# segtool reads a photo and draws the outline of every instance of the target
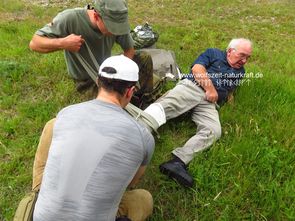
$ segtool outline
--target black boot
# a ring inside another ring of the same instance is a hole
[[[115,221],[132,221],[127,217],[117,217]]]
[[[166,175],[175,180],[180,184],[185,187],[193,187],[194,183],[194,181],[190,174],[188,172],[185,163],[177,157],[175,155],[171,160],[164,163],[160,165],[160,172]]]

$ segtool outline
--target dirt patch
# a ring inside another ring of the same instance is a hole
[[[62,7],[67,7],[75,5],[78,5],[83,6],[88,3],[84,0],[23,0],[25,3],[32,4],[45,7],[53,7],[57,6]],[[88,2],[92,2],[90,1],[88,1]]]
[[[28,13],[27,12],[23,13],[19,13],[3,12],[5,13],[0,13],[0,20],[3,21],[22,21],[26,19],[28,15]]]

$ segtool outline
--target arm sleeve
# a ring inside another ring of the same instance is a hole
[[[208,49],[200,55],[199,56],[194,62],[191,67],[192,67],[196,64],[198,64],[202,65],[207,69],[209,66],[211,62],[213,55],[213,49],[210,48]]]
[[[36,32],[35,34],[40,36],[44,36],[50,38],[56,38],[65,37],[68,35],[67,30],[68,32],[67,23],[67,19],[68,19],[70,14],[65,11],[60,13],[55,17],[54,17],[51,23],[47,24],[42,28],[37,31]]]
[[[118,36],[116,36],[116,43],[118,43],[121,47],[124,50],[128,49],[133,48],[134,44],[134,42],[132,38],[130,33],[127,33],[129,34]]]
[[[144,127],[143,135],[144,153],[144,158],[142,163],[141,166],[144,166],[150,163],[152,156],[154,151],[155,143],[154,139],[151,133],[145,128]]]

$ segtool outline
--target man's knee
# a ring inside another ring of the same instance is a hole
[[[139,66],[146,66],[152,69],[153,68],[153,64],[151,56],[146,52],[142,51],[136,51],[136,52],[133,59]]]
[[[153,198],[151,194],[146,190],[142,189],[138,189],[136,190],[135,191],[134,189],[138,204],[137,205],[141,204],[142,205],[138,207],[136,211],[135,209],[134,211],[139,214],[137,216],[136,214],[132,215],[130,213],[130,219],[136,221],[136,220],[141,221],[143,221],[147,219],[152,213],[153,209]]]
[[[213,135],[214,135],[214,139],[217,140],[221,137],[222,130],[220,125],[217,125],[211,128],[210,129]]]
[[[142,189],[138,189],[136,190],[137,192],[138,198],[144,203],[147,216],[151,215],[153,210],[153,198],[150,192],[146,190]]]
[[[122,198],[121,202],[119,207],[118,216],[126,216],[132,220],[133,221],[143,221],[152,214],[153,206],[153,199],[151,194],[147,191],[143,189],[138,189],[130,191],[126,191]]]
[[[139,52],[137,51],[133,59],[137,64],[139,68],[139,76],[140,90],[136,93],[148,92],[152,91],[153,87],[153,64],[151,56],[145,52]]]
[[[218,140],[221,136],[221,127],[219,123],[219,125],[207,124],[200,124],[198,127],[197,134],[199,134],[203,136],[204,138],[206,137],[214,142],[214,141]]]

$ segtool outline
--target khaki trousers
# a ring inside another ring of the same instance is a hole
[[[133,221],[143,221],[152,214],[153,206],[153,199],[151,194],[147,191],[143,189],[136,189],[134,190],[126,191],[123,196],[120,203],[117,216],[119,217],[126,216]],[[49,149],[51,144],[52,138],[53,127],[55,122],[55,118],[46,123],[41,136],[35,156],[34,164],[33,169],[33,178],[32,189],[36,191],[40,189],[41,184],[44,170],[48,156]]]
[[[194,158],[195,154],[207,148],[220,138],[221,134],[221,128],[218,111],[216,109],[216,105],[207,101],[205,97],[205,93],[202,88],[198,86],[190,80],[185,79],[180,81],[177,85],[166,94],[162,97],[157,100],[156,102],[161,104],[164,109],[167,120],[177,117],[186,112],[191,111],[192,113],[192,121],[197,125],[196,134],[189,139],[184,145],[184,146],[176,148],[172,153],[183,161],[186,165]]]

